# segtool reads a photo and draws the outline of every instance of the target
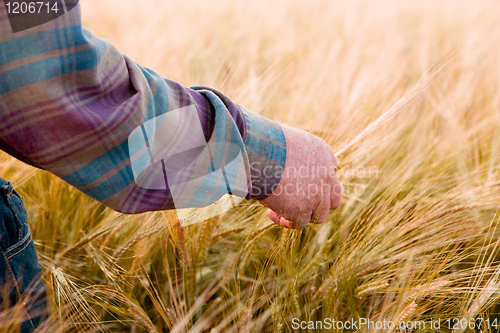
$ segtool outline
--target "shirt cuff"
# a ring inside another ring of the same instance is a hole
[[[241,106],[239,107],[244,115],[246,126],[246,130],[244,142],[250,164],[251,188],[250,197],[253,199],[262,200],[268,197],[274,190],[280,181],[284,171],[286,159],[286,142],[285,135],[281,127],[278,123],[252,112]]]

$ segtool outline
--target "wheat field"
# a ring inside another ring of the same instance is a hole
[[[81,0],[84,25],[99,37],[106,38],[138,63],[186,86],[204,84],[220,90],[239,104],[282,123],[308,130],[326,140],[340,156],[339,178],[345,189],[342,206],[321,225],[311,225],[302,230],[279,229],[266,218],[265,209],[256,202],[247,202],[221,216],[183,227],[170,211],[129,216],[115,213],[48,173],[31,168],[2,153],[0,157],[0,176],[12,182],[26,202],[29,220],[51,301],[52,315],[39,332],[313,332],[311,321],[319,331],[343,332],[356,330],[318,328],[316,322],[360,320],[426,324],[406,332],[497,332],[494,322],[500,315],[500,215],[500,30],[498,1],[320,0],[185,0]],[[0,332],[14,332],[23,305],[1,313]],[[418,96],[404,97],[420,79],[445,63],[437,78],[431,76]],[[357,332],[390,332],[395,330],[364,325]],[[390,117],[382,116],[403,98],[404,106]],[[379,118],[368,134],[348,144]],[[461,319],[467,326],[448,327],[447,320],[453,325]],[[440,319],[440,328],[430,326]]]

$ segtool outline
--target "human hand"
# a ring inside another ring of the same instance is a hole
[[[271,195],[261,201],[268,209],[267,214],[272,221],[283,227],[298,229],[305,227],[308,223],[322,223],[327,217],[330,210],[338,208],[341,202],[343,189],[336,176],[335,169],[339,163],[334,155],[330,146],[321,138],[306,132],[286,126],[282,126],[287,144],[287,154],[285,168],[279,183]]]

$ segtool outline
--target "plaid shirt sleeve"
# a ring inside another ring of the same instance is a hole
[[[183,201],[184,206],[201,207],[212,202],[222,195],[221,189],[231,182],[236,183],[237,175],[244,175],[245,198],[265,199],[279,182],[286,160],[286,143],[284,134],[279,124],[241,107],[216,90],[201,86],[186,88],[136,63],[107,41],[97,37],[81,26],[81,15],[79,5],[65,15],[35,28],[13,33],[6,12],[5,3],[0,3],[0,149],[29,164],[49,171],[88,195],[117,211],[130,213],[179,208],[173,196],[175,187],[179,198],[187,195],[199,201]],[[230,168],[232,151],[241,152],[240,165]],[[193,192],[178,189],[180,185],[189,183],[196,187]],[[215,171],[224,170],[225,185]],[[185,151],[178,151],[179,142],[187,142]],[[200,140],[204,141],[205,148],[200,148]]]

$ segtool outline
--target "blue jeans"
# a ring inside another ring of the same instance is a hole
[[[22,333],[33,332],[47,315],[48,303],[45,284],[41,280],[42,269],[38,263],[37,255],[27,220],[27,215],[22,198],[13,188],[11,183],[0,178],[0,189],[1,193],[0,204],[0,312],[19,303],[23,304],[21,313],[12,314],[20,317],[19,326]]]

